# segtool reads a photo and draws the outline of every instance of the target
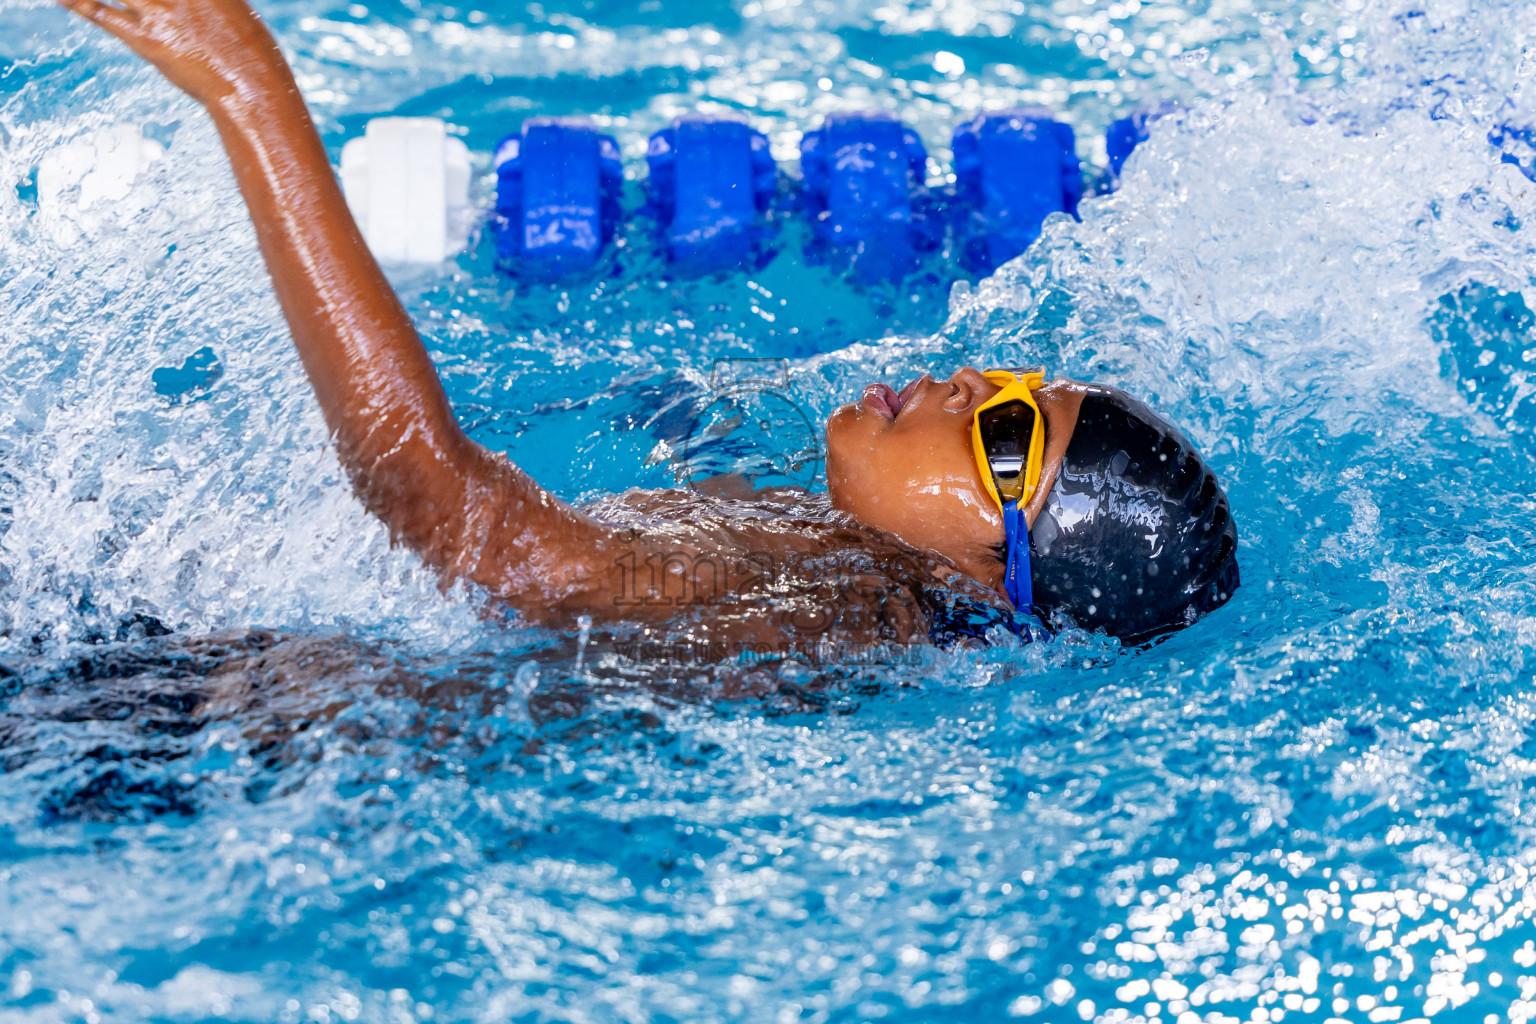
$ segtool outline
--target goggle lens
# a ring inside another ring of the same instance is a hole
[[[1010,401],[981,412],[978,417],[978,425],[989,468],[1000,497],[1005,501],[1020,501],[1027,487],[1026,472],[1032,435],[1035,429],[1036,411],[1023,401]]]

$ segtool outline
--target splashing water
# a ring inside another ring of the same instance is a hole
[[[755,277],[663,284],[639,227],[601,278],[560,288],[505,279],[482,244],[446,268],[396,275],[466,426],[572,500],[672,479],[648,454],[677,436],[677,402],[708,395],[715,359],[770,356],[813,423],[867,382],[960,364],[1046,362],[1054,372],[1126,386],[1185,428],[1218,467],[1239,524],[1244,585],[1228,607],[1147,652],[1072,633],[1027,649],[917,653],[899,664],[787,665],[698,679],[591,651],[575,622],[566,637],[482,622],[468,594],[446,593],[351,498],[278,313],[218,143],[202,115],[120,47],[40,3],[0,0],[0,733],[0,1007],[15,1020],[1161,1020],[1518,1020],[1536,1017],[1532,647],[1536,642],[1536,469],[1532,457],[1536,8],[1514,3],[1195,4],[1173,8],[1130,2],[567,4],[524,9],[266,4],[332,151],[375,114],[439,114],[464,130],[488,196],[488,149],[526,114],[590,112],[619,137],[632,169],[649,133],[685,109],[743,110],[785,160],[824,112],[858,104],[896,109],[925,137],[940,181],[950,127],[984,106],[1043,101],[1072,121],[1090,158],[1106,123],[1140,103],[1179,101],[1127,164],[1119,190],[1053,222],[1023,259],[950,292],[937,264],[900,289],[857,291],[799,260],[792,224],[776,260]],[[54,147],[127,122],[166,148],[125,201],[73,242],[38,197],[36,167]]]

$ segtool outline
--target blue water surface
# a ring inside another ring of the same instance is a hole
[[[474,152],[477,201],[489,205],[491,146],[528,115],[588,113],[619,140],[636,207],[647,135],[688,110],[744,114],[792,174],[799,135],[839,108],[894,109],[925,138],[933,186],[946,184],[950,129],[982,108],[1045,103],[1074,125],[1085,162],[1101,167],[1103,128],[1143,104],[1177,102],[1127,163],[1120,189],[1050,223],[1032,250],[990,278],[959,280],[941,252],[903,284],[861,288],[800,257],[804,226],[784,220],[776,259],[756,274],[672,281],[638,220],[592,277],[544,285],[500,274],[487,239],[442,267],[391,270],[467,427],[569,500],[675,483],[695,414],[743,379],[813,425],[866,384],[971,364],[1031,364],[1131,389],[1187,429],[1226,483],[1240,531],[1243,589],[1205,621],[1145,651],[1068,630],[1047,643],[715,669],[622,658],[594,647],[578,621],[562,632],[485,619],[473,594],[439,587],[351,498],[261,267],[251,228],[207,118],[119,45],[40,0],[0,0],[0,1017],[8,1021],[1324,1021],[1517,1021],[1536,1017],[1533,665],[1536,625],[1536,465],[1531,456],[1536,189],[1531,173],[1536,12],[1528,3],[1060,0],[607,2],[501,5],[262,3],[333,154],[379,114],[442,116]],[[166,149],[125,197],[77,215],[40,190],[37,168],[57,148],[110,125],[133,125]],[[707,451],[721,465],[756,447]]]

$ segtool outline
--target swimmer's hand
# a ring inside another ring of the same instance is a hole
[[[243,85],[268,80],[275,73],[285,78],[286,64],[275,41],[258,15],[242,0],[119,0],[116,4],[95,0],[59,0],[61,5],[105,29],[161,71],[168,80],[205,106],[214,107],[239,94]]]

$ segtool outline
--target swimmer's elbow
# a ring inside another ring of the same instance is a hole
[[[364,505],[388,527],[393,542],[409,548],[451,582],[463,579],[486,589],[491,595],[519,607],[559,602],[584,589],[588,557],[608,531],[547,491],[504,456],[466,439],[458,451],[440,451],[408,461],[382,460],[366,467],[353,467],[353,482]]]

